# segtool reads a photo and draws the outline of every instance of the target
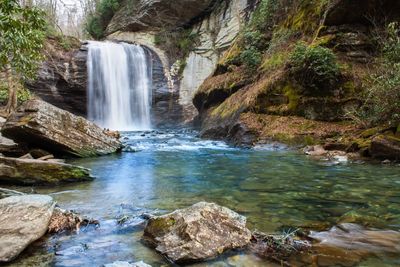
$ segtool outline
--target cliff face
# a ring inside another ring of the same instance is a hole
[[[197,17],[208,11],[217,0],[181,0],[177,1],[153,0],[125,0],[110,22],[107,28],[107,35],[119,31],[137,32],[140,31],[150,31],[162,29],[166,27],[180,27],[190,22]]]
[[[42,64],[39,69],[37,79],[28,83],[27,86],[34,94],[46,101],[75,114],[84,116],[86,113],[86,92],[87,74],[86,65],[87,51],[84,47],[80,48],[80,41],[73,39],[67,39],[62,42],[55,38],[49,38],[46,42],[46,46],[44,50],[46,60]]]
[[[200,114],[202,136],[214,138],[227,138],[236,143],[253,144],[259,142],[281,141],[286,143],[299,144],[331,143],[335,146],[351,151],[364,150],[367,155],[371,151],[369,144],[371,139],[364,139],[365,135],[349,115],[350,111],[360,110],[364,100],[364,92],[369,85],[370,79],[380,68],[380,51],[376,40],[389,22],[399,20],[400,10],[400,2],[388,0],[383,1],[371,0],[361,2],[350,0],[316,1],[279,0],[277,1],[260,1],[258,8],[252,15],[250,22],[244,26],[242,32],[229,48],[219,59],[213,74],[208,77],[195,92],[193,101]],[[390,135],[396,134],[396,129],[391,129]]]
[[[176,1],[139,1],[126,1],[116,13],[107,28],[108,39],[139,43],[148,47],[158,55],[163,63],[165,76],[168,81],[169,88],[176,98],[176,103],[182,110],[184,121],[189,121],[193,119],[197,112],[192,103],[193,95],[208,76],[214,72],[218,61],[223,52],[229,48],[237,36],[246,17],[249,13],[249,8],[254,1],[242,0],[225,1],[227,0],[191,1],[184,0]],[[189,47],[184,47],[188,51],[182,52],[182,43],[191,42]],[[172,53],[165,43],[169,43],[173,50],[179,50]],[[177,36],[177,32],[190,33],[185,36]],[[189,35],[196,40],[189,40]]]
[[[223,52],[227,50],[232,45],[244,23],[247,14],[248,0],[233,0],[223,2],[212,11],[212,13],[201,21],[192,26],[192,33],[198,36],[198,41],[191,51],[186,59],[186,65],[183,71],[179,92],[179,103],[185,107],[190,108],[192,104],[194,94],[198,88],[202,85],[206,78],[212,74],[215,70],[219,59]]]

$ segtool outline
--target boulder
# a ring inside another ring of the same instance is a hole
[[[55,184],[65,182],[72,182],[93,180],[89,170],[84,168],[68,164],[51,161],[47,161],[31,159],[23,159],[0,157],[0,183],[10,184],[25,185],[48,184]]]
[[[6,198],[0,200],[0,231],[1,235],[0,242],[0,262],[8,262],[16,258],[28,245],[42,237],[46,232],[54,209],[55,203],[51,197],[42,195],[23,195],[21,196],[14,196]]]
[[[109,154],[118,151],[121,147],[121,143],[115,138],[106,134],[105,131],[93,123],[83,118],[58,108],[41,100],[30,100],[21,105],[15,112],[10,115],[2,129],[2,134],[6,137],[10,138],[17,142],[26,142],[29,146],[42,148],[56,155],[68,155],[80,157],[88,157]]]
[[[397,136],[385,135],[378,135],[372,139],[370,150],[370,153],[372,157],[385,160],[387,159],[392,160],[400,160],[400,138],[396,137]]]
[[[230,249],[240,248],[244,247],[250,243],[251,233],[246,227],[246,218],[229,209],[213,203],[201,202],[185,209],[177,210],[172,213],[161,216],[150,218],[144,232],[144,240],[150,245],[156,248],[157,251],[165,256],[172,261],[178,263],[183,263],[201,261],[211,259]]]

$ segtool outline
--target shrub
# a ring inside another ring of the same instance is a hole
[[[246,65],[250,70],[254,70],[261,64],[263,52],[268,48],[270,38],[269,33],[272,32],[274,24],[274,16],[276,9],[277,11],[278,4],[277,0],[262,0],[253,14],[249,22],[246,26],[241,35],[240,40],[240,44],[242,51],[239,56],[240,63]]]
[[[384,123],[395,126],[400,125],[400,27],[398,23],[390,23],[387,28],[385,37],[381,39],[382,57],[382,61],[379,72],[371,76],[367,81],[365,95],[364,99],[366,99],[363,110],[359,111],[357,115],[369,125],[376,125]]]
[[[242,63],[246,65],[249,69],[249,70],[253,70],[259,66],[262,60],[262,53],[255,48],[253,47],[250,48],[245,50],[240,54],[240,59]]]
[[[304,93],[314,95],[322,95],[331,94],[330,90],[338,81],[340,74],[340,69],[335,54],[330,49],[319,46],[309,46],[301,41],[295,47],[289,58],[289,66],[292,74],[296,81],[300,83],[304,89]]]
[[[19,88],[17,92],[17,98],[18,104],[20,104],[30,99],[32,96],[29,90],[25,88]],[[6,85],[4,84],[0,84],[0,103],[2,104],[6,104],[8,99],[8,89]],[[20,85],[17,86],[20,87]]]
[[[108,24],[111,20],[115,13],[118,9],[120,5],[121,0],[101,0],[97,5],[95,14],[89,15],[87,19],[85,28],[88,33],[95,39],[100,39],[104,37],[105,33],[104,33],[106,29]]]

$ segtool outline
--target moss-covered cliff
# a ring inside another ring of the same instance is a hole
[[[227,138],[237,143],[251,144],[275,140],[293,144],[330,144],[351,151],[361,151],[366,155],[370,154],[378,136],[399,135],[397,127],[400,121],[398,98],[400,49],[399,28],[400,2],[393,0],[369,0],[360,2],[355,0],[262,0],[178,1],[172,5],[164,1],[142,1],[124,2],[112,18],[107,30],[114,39],[129,35],[129,41],[143,42],[163,55],[166,72],[179,92],[179,103],[187,107],[192,100],[198,111],[203,136],[215,138]],[[385,145],[398,153],[398,142],[385,138]],[[380,128],[373,134],[365,137],[364,130],[373,127]],[[184,11],[190,6],[190,12]]]
[[[398,100],[390,102],[375,101],[381,97],[391,97],[374,91],[374,87],[380,86],[379,90],[391,90],[397,98],[399,90],[398,75],[381,71],[390,65],[396,68],[400,58],[395,56],[388,60],[384,50],[388,43],[393,42],[394,50],[399,49],[398,34],[398,24],[400,5],[397,1],[364,1],[361,5],[358,1],[264,0],[259,3],[250,20],[244,27],[236,41],[220,59],[216,71],[203,84],[194,96],[194,103],[200,114],[200,119],[203,136],[217,138],[228,138],[237,143],[251,144],[273,140],[293,144],[337,144],[333,147],[340,147],[349,151],[360,150],[366,155],[373,154],[381,158],[390,157],[390,153],[398,154],[392,158],[400,158],[399,142],[386,138],[386,145],[392,151],[386,155],[376,155],[370,144],[377,134],[373,134],[367,137],[361,133],[367,128],[379,125],[382,132],[398,136],[397,126],[400,121],[392,115],[398,113]],[[382,76],[392,79],[390,85],[377,84],[377,79]],[[393,38],[398,40],[390,40],[390,27],[395,28]],[[384,104],[391,107],[384,110]],[[367,100],[374,94],[372,101]]]

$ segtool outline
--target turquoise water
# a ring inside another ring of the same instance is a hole
[[[278,232],[287,227],[297,228],[326,229],[340,222],[354,222],[382,229],[400,230],[400,178],[398,166],[324,161],[317,161],[281,146],[263,146],[252,149],[233,148],[222,142],[202,140],[195,137],[196,133],[189,130],[125,134],[124,141],[128,152],[99,158],[75,160],[71,162],[93,169],[91,173],[98,178],[93,182],[65,185],[49,188],[34,188],[35,192],[52,194],[62,208],[71,209],[100,221],[100,228],[89,227],[76,234],[58,236],[45,239],[25,254],[15,265],[28,264],[37,261],[38,254],[44,265],[61,266],[98,266],[118,260],[135,261],[142,260],[155,266],[168,264],[165,260],[140,242],[143,221],[137,216],[145,212],[158,214],[186,207],[202,200],[211,201],[230,208],[248,217],[249,228],[267,232]],[[274,266],[253,256],[240,254],[221,259],[202,266]],[[400,256],[390,259],[384,258],[365,261],[362,266],[400,266]],[[117,225],[118,218],[131,216],[124,225]]]

